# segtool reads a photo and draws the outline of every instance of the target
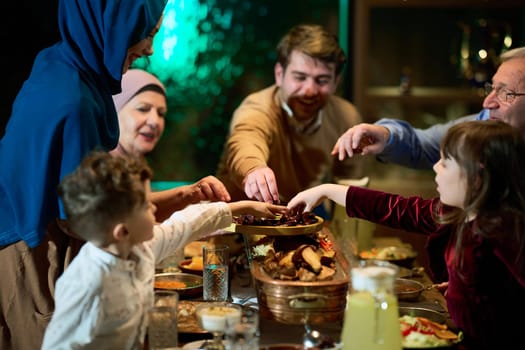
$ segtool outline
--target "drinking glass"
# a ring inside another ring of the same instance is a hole
[[[239,323],[241,319],[242,309],[241,305],[225,302],[211,302],[197,305],[196,312],[197,319],[201,328],[212,333],[214,341],[203,344],[202,348],[206,350],[225,350],[223,339],[227,325],[233,325]]]
[[[203,245],[203,299],[207,301],[227,301],[228,297],[229,271],[229,247],[226,245],[217,245],[213,246],[209,245]]]
[[[177,348],[178,343],[177,320],[178,306],[179,296],[177,292],[173,291],[159,291],[154,291],[154,306],[148,310],[148,339],[149,349],[154,350],[164,350]]]

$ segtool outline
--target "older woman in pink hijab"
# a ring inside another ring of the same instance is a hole
[[[114,103],[118,114],[120,133],[118,145],[111,153],[117,155],[128,155],[143,156],[154,149],[163,133],[165,126],[165,116],[167,112],[166,90],[162,82],[153,75],[143,70],[137,69],[130,69],[122,76],[122,93],[113,96]],[[207,176],[192,184],[152,193],[152,200],[157,206],[156,214],[158,222],[168,218],[171,213],[192,204],[202,201],[230,201],[230,196],[223,183],[213,176]]]

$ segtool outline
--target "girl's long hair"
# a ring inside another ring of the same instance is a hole
[[[441,149],[442,157],[455,159],[463,171],[467,184],[464,209],[447,207],[445,212],[439,216],[439,223],[457,225],[455,252],[456,263],[462,266],[463,254],[462,246],[467,237],[462,234],[469,217],[476,217],[476,222],[474,235],[480,235],[485,238],[503,240],[515,245],[517,261],[520,271],[524,267],[525,217],[525,141],[518,130],[505,123],[498,121],[474,121],[457,124],[450,128],[441,143]]]

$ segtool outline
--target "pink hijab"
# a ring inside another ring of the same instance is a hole
[[[152,90],[162,94],[162,95],[166,96],[166,91],[164,86],[160,80],[153,75],[141,69],[129,69],[122,77],[122,93],[113,96],[114,105],[118,113],[128,101],[138,94],[144,91]]]

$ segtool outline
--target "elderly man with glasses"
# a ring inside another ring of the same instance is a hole
[[[525,83],[525,46],[507,51],[501,55],[501,63],[492,79],[492,84],[486,83],[485,88],[486,96],[483,102],[483,110],[478,114],[470,115],[442,124],[438,124],[426,129],[416,129],[404,120],[382,119],[373,124],[361,123],[347,130],[338,140],[333,149],[332,154],[342,160],[346,157],[351,157],[355,154],[376,154],[379,161],[394,163],[412,168],[423,169],[431,169],[434,163],[438,161],[440,157],[439,151],[441,140],[448,128],[457,123],[473,120],[500,120],[507,123],[520,130],[525,138]]]

